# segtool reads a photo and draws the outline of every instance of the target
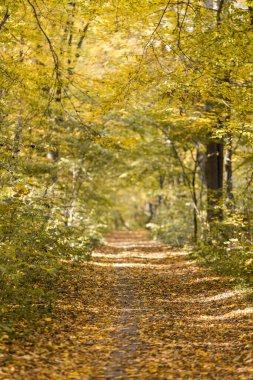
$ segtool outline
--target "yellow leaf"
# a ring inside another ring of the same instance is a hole
[[[53,321],[52,320],[52,318],[48,317],[44,318],[44,321],[49,322]]]

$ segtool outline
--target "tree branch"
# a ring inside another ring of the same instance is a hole
[[[84,39],[89,27],[89,21],[85,26],[82,32],[82,34],[78,43],[77,48],[80,50],[82,47]]]
[[[36,20],[38,26],[45,38],[49,46],[54,62],[55,70],[56,74],[56,78],[59,79],[60,75],[59,68],[59,59],[57,54],[55,50],[49,37],[45,31],[40,21],[35,7],[33,3],[29,0],[27,0],[28,3],[32,9],[32,11]]]
[[[2,29],[8,20],[10,16],[8,8],[7,8],[6,12],[4,16],[4,17],[0,23],[0,30]]]

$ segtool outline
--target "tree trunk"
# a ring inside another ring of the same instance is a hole
[[[197,147],[196,158],[194,158],[194,169],[192,175],[192,189],[193,209],[193,221],[194,231],[193,238],[195,243],[197,243],[198,237],[198,203],[196,187],[196,180],[197,170],[199,166],[199,147]]]
[[[223,214],[221,205],[223,189],[223,143],[211,142],[207,144],[206,176],[207,192],[207,221],[210,223],[216,220],[222,220]]]
[[[226,205],[229,212],[231,216],[231,214],[234,207],[233,185],[233,181],[232,158],[232,136],[231,134],[227,134],[226,141],[227,149],[226,147],[225,156],[225,177],[226,197]]]

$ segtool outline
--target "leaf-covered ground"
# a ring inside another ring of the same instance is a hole
[[[253,306],[246,298],[242,291],[234,290],[233,285],[229,279],[216,277],[189,260],[186,253],[154,242],[148,241],[143,233],[117,233],[108,237],[106,244],[94,253],[92,261],[88,264],[76,265],[66,263],[69,268],[69,276],[59,280],[60,297],[54,308],[54,317],[45,318],[37,324],[34,333],[24,338],[9,340],[7,335],[1,338],[1,362],[0,379],[10,380],[127,379],[253,379],[253,338],[252,334]]]

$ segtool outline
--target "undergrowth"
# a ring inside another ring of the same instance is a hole
[[[100,234],[94,231],[90,234],[87,229],[60,225],[56,228],[48,228],[47,215],[40,212],[34,207],[24,207],[15,210],[15,217],[13,213],[13,205],[0,218],[0,231],[1,235],[0,246],[0,300],[1,304],[0,311],[0,331],[13,335],[25,333],[26,329],[22,327],[33,323],[37,320],[52,313],[52,306],[57,297],[59,285],[59,279],[67,276],[65,261],[76,262],[89,260],[91,252],[100,240]]]
[[[232,277],[236,283],[245,286],[253,287],[253,245],[251,237],[251,229],[245,218],[242,218],[241,215],[235,213],[233,217],[224,220],[220,222],[216,222],[212,227],[212,232],[208,231],[199,242],[194,249],[192,253],[192,257],[197,259],[200,264],[212,269],[218,274]]]
[[[230,241],[221,244],[214,243],[210,245],[200,244],[196,247],[194,249],[191,254],[191,257],[197,259],[200,264],[206,267],[213,269],[217,273],[221,275],[225,275],[233,277],[238,284],[240,284],[253,287],[253,250],[251,246],[236,247],[232,238]],[[225,243],[228,244],[226,248]]]

